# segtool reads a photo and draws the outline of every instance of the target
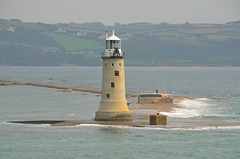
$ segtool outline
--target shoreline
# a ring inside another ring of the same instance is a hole
[[[96,125],[105,126],[120,126],[124,127],[143,128],[152,128],[154,129],[159,128],[169,130],[193,130],[214,129],[220,129],[224,128],[228,129],[235,128],[240,129],[240,121],[225,121],[221,120],[205,119],[182,118],[174,118],[168,117],[167,125],[150,125],[148,120],[118,121],[102,121],[86,120],[82,121],[78,120],[40,120],[18,121],[7,121],[7,123],[16,124],[40,125],[48,125],[52,127],[64,127],[81,126],[87,125],[92,126]]]
[[[180,108],[174,103],[157,103],[149,104],[129,103],[128,107],[132,115],[133,119],[132,121],[95,121],[91,119],[83,121],[75,120],[40,120],[32,121],[34,120],[24,121],[6,121],[9,123],[32,124],[48,124],[51,126],[74,126],[86,124],[108,125],[113,126],[115,125],[118,126],[143,127],[171,129],[195,129],[210,128],[233,127],[240,127],[240,121],[231,121],[213,120],[207,119],[185,118],[179,118],[167,117],[167,125],[149,125],[149,115],[158,113],[159,112],[170,112],[174,108]],[[101,89],[99,88],[87,87],[62,84],[51,83],[43,82],[39,82],[20,80],[0,78],[0,86],[19,85],[26,85],[42,87],[65,90],[69,89],[73,91],[89,92],[92,93],[101,94]],[[138,97],[139,94],[144,92],[130,91],[126,91],[127,97]],[[177,100],[192,99],[186,96],[170,96],[174,99]]]

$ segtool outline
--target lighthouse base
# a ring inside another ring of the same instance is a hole
[[[130,111],[124,112],[103,112],[97,111],[95,115],[95,116],[94,120],[97,121],[131,121],[132,119],[132,115],[131,117]]]

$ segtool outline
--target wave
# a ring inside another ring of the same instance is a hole
[[[98,127],[109,128],[113,128],[128,129],[145,129],[143,130],[150,129],[157,129],[166,130],[166,128],[154,127],[153,125],[153,127],[149,125],[140,126],[136,126],[120,125],[109,125],[93,124],[78,124],[80,125],[76,125],[72,127]]]
[[[168,127],[162,126],[164,127],[158,126],[141,126],[137,127],[133,126],[128,126],[112,125],[108,125],[90,124],[80,124],[82,125],[77,125],[73,127],[98,127],[109,128],[124,129],[128,129],[145,130],[207,130],[224,129],[240,129],[240,125],[237,125],[233,126],[232,125],[226,126],[197,126],[175,127]]]
[[[187,126],[173,127],[153,125],[135,126],[114,125],[109,125],[91,124],[81,124],[73,126],[62,126],[58,127],[52,126],[49,124],[28,124],[14,123],[10,123],[4,122],[1,124],[11,124],[24,125],[27,127],[44,128],[48,127],[61,128],[69,128],[67,129],[74,127],[91,127],[106,128],[119,129],[136,130],[174,130],[207,130],[224,129],[240,129],[240,125],[236,125],[234,126],[230,125],[220,126]]]
[[[28,126],[31,125],[31,127],[42,127],[40,128],[47,127],[51,127],[51,125],[49,124],[28,124]],[[26,124],[25,123],[25,125],[26,125]]]
[[[212,99],[204,98],[197,98],[197,100],[204,101],[210,101]]]
[[[216,114],[216,112],[211,110],[213,109],[214,104],[211,104],[211,99],[205,98],[197,98],[195,99],[188,99],[180,100],[175,103],[178,106],[175,108],[173,108],[171,112],[158,112],[164,115],[166,115],[170,117],[181,118],[191,118],[195,117],[214,116],[225,116],[221,114]]]
[[[49,124],[32,124],[20,123],[6,122],[2,122],[2,124],[11,125],[22,125],[30,127],[51,127],[51,125]]]
[[[209,130],[224,129],[240,129],[240,125],[235,125],[237,126],[197,126],[183,127],[174,127],[168,129],[175,130]]]

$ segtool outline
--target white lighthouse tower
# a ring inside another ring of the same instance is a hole
[[[123,52],[121,50],[121,39],[116,36],[115,37],[115,32],[113,29],[111,37],[108,37],[106,33],[106,49],[104,53],[103,53],[101,57],[103,61],[102,78],[102,95],[100,103],[100,106],[97,112],[96,112],[94,120],[101,121],[121,121],[132,120],[132,117],[127,105],[125,89],[125,83],[124,62],[125,56]]]

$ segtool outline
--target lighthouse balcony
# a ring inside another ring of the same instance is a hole
[[[102,58],[125,58],[125,53],[123,52],[116,54],[117,53],[106,52],[102,52],[101,57]]]

